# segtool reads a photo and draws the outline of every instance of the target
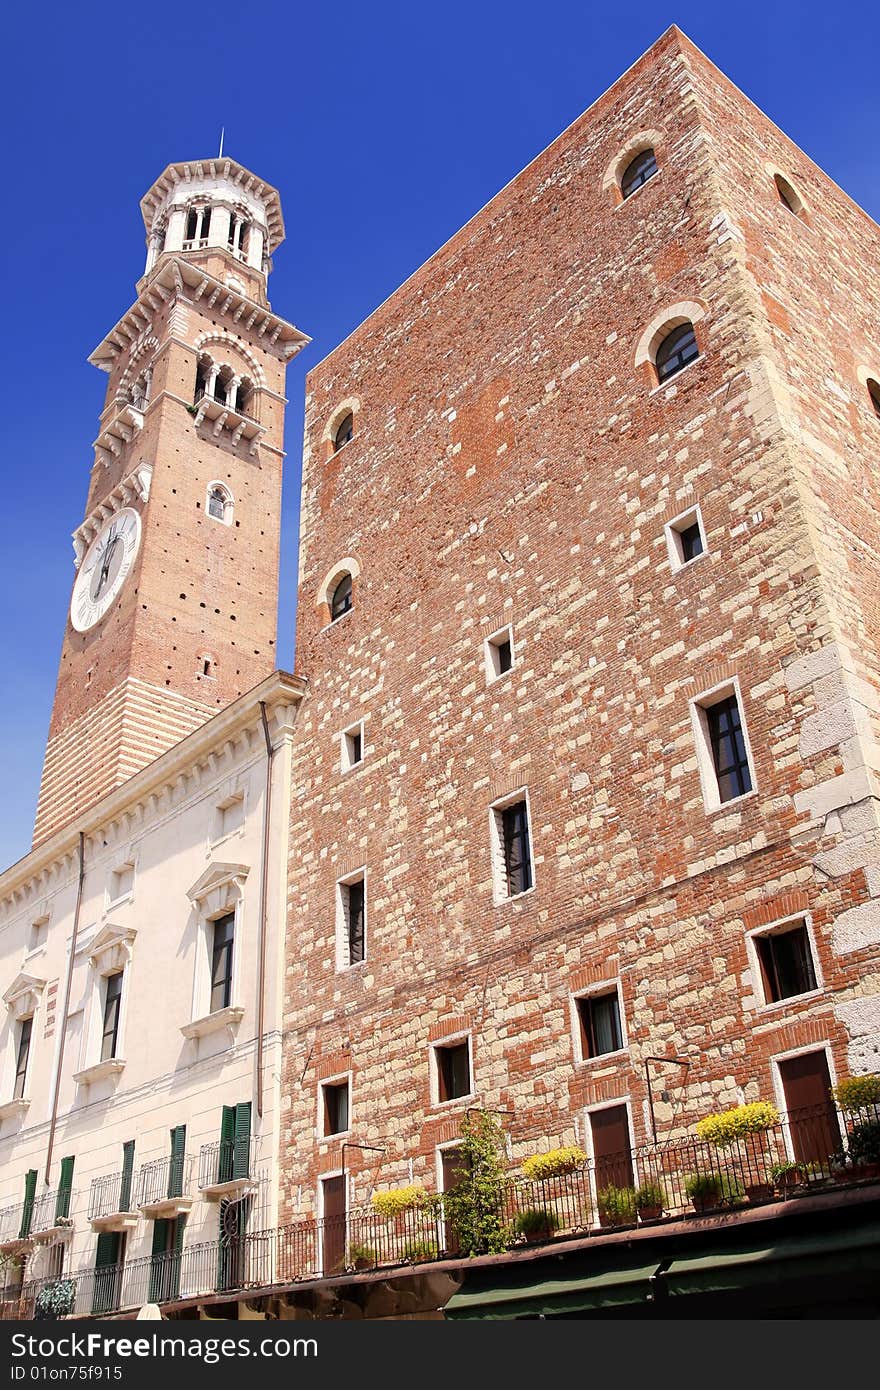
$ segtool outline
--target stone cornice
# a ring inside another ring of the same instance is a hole
[[[204,179],[224,179],[261,202],[265,207],[269,233],[269,251],[274,251],[284,238],[285,232],[278,190],[229,157],[220,157],[169,164],[141,200],[140,205],[146,231],[150,233],[158,207],[177,186]]]
[[[289,737],[291,720],[307,689],[304,680],[287,672],[275,671],[258,685],[211,718],[115,790],[108,793],[83,814],[34,849],[0,875],[0,903],[13,899],[66,863],[71,870],[77,860],[79,834],[105,836],[108,826],[134,814],[139,806],[157,804],[162,794],[186,784],[188,778],[216,765],[226,747],[252,730],[262,744],[259,703],[265,702],[274,746],[280,746]]]
[[[100,369],[110,372],[120,354],[127,354],[152,326],[152,316],[175,298],[189,304],[200,304],[204,298],[204,307],[220,314],[228,314],[239,329],[266,350],[289,362],[311,339],[292,324],[182,257],[170,256],[142,290],[137,300],[90,355],[88,361]]]

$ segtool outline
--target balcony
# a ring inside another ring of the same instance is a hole
[[[25,1202],[18,1202],[0,1210],[0,1255],[14,1255],[32,1248],[32,1243],[29,1234],[29,1224],[26,1220]]]
[[[206,421],[210,423],[212,435],[216,438],[226,429],[230,431],[230,442],[235,446],[243,439],[250,442],[249,454],[256,455],[260,438],[266,431],[266,427],[250,417],[207,394],[202,394],[191,408],[197,428]]]
[[[121,1172],[100,1176],[93,1179],[90,1187],[88,1209],[88,1219],[93,1230],[97,1232],[124,1231],[136,1227],[139,1217],[132,1198],[133,1174]]]
[[[171,1219],[190,1211],[193,1202],[192,1189],[192,1157],[187,1155],[174,1156],[170,1156],[144,1164],[138,1171],[136,1186],[136,1204],[142,1214],[149,1219]]]
[[[73,1232],[73,1221],[69,1213],[76,1201],[76,1194],[67,1188],[45,1190],[34,1199],[29,1228],[29,1234],[35,1243],[51,1244],[70,1239]]]
[[[569,1266],[578,1274],[567,1287],[592,1312],[607,1306],[662,1307],[656,1300],[668,1298],[676,1313],[688,1308],[689,1294],[740,1288],[744,1268],[749,1286],[776,1290],[802,1262],[804,1276],[833,1281],[835,1268],[874,1268],[880,1251],[880,1164],[859,1163],[848,1145],[854,1119],[823,1111],[784,1114],[778,1125],[722,1148],[691,1138],[644,1146],[576,1164],[569,1172],[529,1181],[517,1169],[509,1174],[497,1210],[506,1249],[516,1257],[469,1255],[464,1233],[457,1231],[441,1195],[389,1217],[380,1214],[369,1203],[325,1219],[303,1218],[278,1229],[228,1231],[219,1239],[101,1269],[88,1268],[64,1276],[75,1283],[74,1318],[138,1308],[147,1302],[172,1305],[181,1300],[214,1302],[220,1297],[246,1296],[252,1311],[258,1299],[277,1317],[279,1307],[296,1302],[298,1286],[313,1301],[315,1281],[379,1281],[385,1310],[399,1291],[404,1309],[431,1265],[442,1263],[430,1296],[446,1296],[465,1279],[447,1316],[481,1316],[473,1309],[508,1299],[519,1309],[545,1285],[548,1255],[554,1260],[552,1279],[566,1281]],[[142,1210],[165,1215],[188,1208],[192,1198],[168,1197],[169,1183],[187,1192],[187,1157],[147,1163],[138,1173],[137,1198]],[[16,1285],[0,1291],[0,1318],[30,1318],[45,1280]],[[199,1151],[199,1186],[204,1194],[226,1179],[229,1150],[214,1143]],[[122,1175],[113,1175],[90,1202],[89,1214],[121,1202],[111,1187]],[[20,1232],[22,1203],[0,1212],[0,1237]],[[639,1206],[640,1196],[653,1186],[660,1207]],[[546,1215],[542,1230],[521,1220],[526,1212]],[[247,1144],[247,1166],[253,1171],[253,1149]],[[879,1108],[856,1121],[880,1118]],[[697,1174],[704,1180],[698,1193],[692,1180]],[[808,1149],[827,1157],[803,1158]],[[531,1261],[544,1262],[533,1277]],[[835,1264],[824,1273],[825,1256]]]
[[[207,1200],[235,1199],[256,1188],[254,1176],[255,1140],[251,1138],[219,1141],[202,1146],[199,1157],[199,1190]]]

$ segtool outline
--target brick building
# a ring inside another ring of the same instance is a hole
[[[329,1078],[351,1087],[345,1138],[382,1149],[379,1182],[443,1188],[463,1112],[476,1105],[503,1111],[513,1158],[559,1143],[579,1143],[593,1156],[681,1133],[704,1113],[763,1097],[790,1111],[826,1104],[829,1080],[877,1068],[880,1015],[878,440],[878,227],[674,28],[308,376],[296,667],[309,681],[294,752],[286,1002],[283,1217],[361,1205],[378,1179],[376,1154],[314,1135],[321,1088]]]
[[[170,165],[142,202],[149,252],[136,303],[91,358],[111,374],[84,523],[75,534],[76,578],[31,855],[0,877],[3,992],[0,1251],[18,1261],[18,1280],[0,1303],[19,1312],[62,1276],[72,1280],[74,1313],[131,1311],[148,1297],[176,1317],[564,1316],[620,1306],[637,1314],[750,1307],[740,1270],[761,1265],[778,1308],[877,1305],[864,1279],[880,1267],[880,1192],[868,1173],[854,1186],[853,1119],[830,1104],[833,1082],[880,1071],[880,649],[878,494],[880,379],[876,226],[674,28],[308,376],[295,675],[273,671],[284,364],[308,340],[269,308],[265,279],[283,230],[277,193],[232,160]],[[586,1155],[563,1186],[514,1189],[558,1222],[555,1244],[464,1260],[447,1201],[394,1224],[372,1209],[374,1191],[415,1185],[442,1195],[462,1180],[461,1125],[478,1110],[502,1121],[511,1172],[529,1155],[571,1145]],[[793,1170],[809,1183],[797,1203],[777,1188],[699,1215],[685,1181],[721,1161],[688,1137],[705,1114],[762,1099],[784,1112],[738,1177]],[[607,1232],[601,1193],[632,1191],[656,1178],[667,1210]]]

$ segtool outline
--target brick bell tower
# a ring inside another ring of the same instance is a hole
[[[141,201],[149,252],[135,302],[88,359],[110,378],[95,447],[84,520],[73,535],[76,568],[37,808],[34,842],[38,844],[275,669],[275,652],[286,365],[310,339],[271,311],[266,291],[272,253],[284,237],[278,192],[228,157],[169,165]]]

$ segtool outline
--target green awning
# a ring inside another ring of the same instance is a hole
[[[747,1248],[719,1248],[695,1258],[674,1260],[663,1277],[666,1292],[674,1296],[713,1292],[729,1292],[775,1282],[784,1279],[819,1276],[833,1278],[837,1273],[847,1275],[880,1272],[880,1223],[870,1223],[857,1228],[785,1237],[770,1245]]]
[[[656,1259],[648,1264],[597,1270],[594,1264],[587,1268],[580,1262],[571,1272],[551,1279],[535,1280],[520,1266],[496,1266],[491,1269],[492,1283],[485,1277],[488,1271],[479,1271],[467,1276],[461,1288],[444,1307],[444,1317],[451,1319],[511,1319],[529,1315],[553,1316],[564,1312],[573,1313],[647,1302],[652,1292],[651,1280],[659,1267]]]

